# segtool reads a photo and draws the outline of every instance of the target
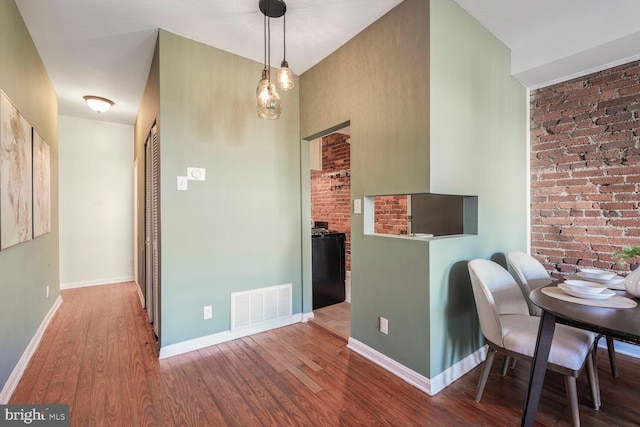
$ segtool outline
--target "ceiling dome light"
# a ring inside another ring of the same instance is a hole
[[[98,113],[105,112],[111,108],[114,104],[114,102],[106,98],[95,96],[88,95],[83,97],[87,103],[90,108]]]

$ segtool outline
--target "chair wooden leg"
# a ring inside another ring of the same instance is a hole
[[[479,402],[483,393],[491,368],[495,355],[498,351],[489,348],[487,354],[484,367],[478,383],[475,401]]]
[[[572,423],[573,427],[579,427],[580,425],[577,394],[576,378],[572,376],[568,375],[565,378],[565,385],[567,397],[571,411]]]
[[[618,376],[618,372],[616,359],[615,348],[613,337],[609,336],[606,336],[606,340],[612,375],[615,378],[619,377]]]
[[[595,367],[594,360],[590,352],[586,359],[587,369],[587,376],[590,388],[593,405],[595,410],[599,410],[601,403],[599,385],[599,381],[597,375],[597,368]]]

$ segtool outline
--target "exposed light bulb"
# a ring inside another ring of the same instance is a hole
[[[281,68],[278,69],[276,79],[278,87],[283,90],[292,90],[295,86],[295,77],[293,71],[289,68],[286,60],[283,60],[281,64]]]
[[[257,105],[256,103],[258,117],[273,120],[279,118],[282,110],[282,104],[279,96],[273,83],[268,80],[268,84],[262,88],[257,97]]]

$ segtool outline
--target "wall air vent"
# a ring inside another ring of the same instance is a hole
[[[263,288],[240,292],[231,293],[231,331],[258,325],[262,323],[288,317],[292,315],[292,284],[287,284],[276,286]]]

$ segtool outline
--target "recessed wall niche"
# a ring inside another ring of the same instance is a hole
[[[365,234],[370,234],[396,236],[411,238],[425,238],[473,234],[478,234],[478,196],[472,196],[427,193],[418,193],[416,194],[402,194],[371,196],[364,196],[364,207]]]

